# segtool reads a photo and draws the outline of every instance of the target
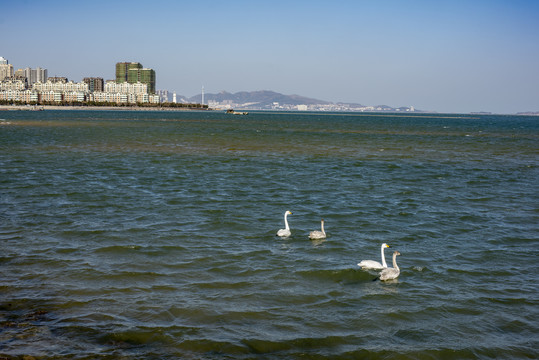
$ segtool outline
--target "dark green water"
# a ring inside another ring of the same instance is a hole
[[[251,113],[247,117],[205,112],[46,111],[42,112],[0,111],[0,227],[0,357],[21,358],[26,355],[42,359],[348,359],[365,358],[416,359],[539,358],[539,194],[539,118],[510,116]],[[392,247],[385,252],[399,251],[400,278],[389,282],[373,281],[378,273],[359,269],[357,263],[363,259],[380,260],[380,246],[384,241]],[[285,240],[275,236],[287,209],[294,213],[288,217],[293,235]],[[323,217],[328,239],[315,242],[308,239],[309,231],[319,229]]]

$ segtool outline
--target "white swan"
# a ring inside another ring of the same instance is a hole
[[[385,259],[384,250],[385,248],[389,248],[389,245],[385,243],[384,242],[381,246],[381,254],[382,264],[376,261],[370,260],[363,260],[357,265],[365,269],[383,269],[387,268],[387,264]]]
[[[286,211],[284,215],[285,229],[279,229],[276,235],[282,237],[288,237],[292,234],[291,233],[287,219],[287,217],[290,213],[291,216],[292,212],[290,211]]]
[[[400,272],[400,270],[396,262],[396,256],[400,255],[400,252],[396,251],[393,254],[393,268],[387,268],[383,270],[380,274],[379,278],[383,281],[395,279],[399,276]]]
[[[316,230],[309,233],[309,238],[312,239],[322,239],[326,238],[326,234],[324,228],[324,219],[321,219],[321,231]]]

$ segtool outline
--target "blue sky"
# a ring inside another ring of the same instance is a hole
[[[428,1],[412,0],[254,1],[231,0],[225,1],[171,1],[167,0],[129,1],[0,0],[2,11],[0,15],[0,54],[17,68],[32,67],[48,68],[49,76],[65,76],[78,82],[88,75],[114,79],[115,62],[136,61],[156,71],[158,89],[166,89],[188,97],[199,94],[203,85],[207,93],[270,90],[286,94],[295,94],[335,102],[353,102],[367,105],[414,106],[419,109],[443,112],[491,111],[497,113],[513,113],[521,111],[539,111],[539,1],[507,0]]]

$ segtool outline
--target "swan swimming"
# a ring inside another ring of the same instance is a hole
[[[282,237],[288,237],[292,234],[291,233],[287,219],[287,216],[292,214],[292,212],[290,211],[286,211],[284,215],[285,229],[279,229],[276,235]]]
[[[384,242],[381,246],[381,255],[382,263],[372,260],[363,260],[357,265],[365,269],[376,269],[378,270],[387,268],[387,264],[385,259],[384,250],[385,248],[389,248],[389,245],[385,243]]]
[[[379,278],[383,281],[395,279],[399,276],[400,272],[400,270],[396,262],[396,256],[401,255],[400,252],[396,251],[393,254],[393,268],[387,268],[383,270],[380,274]]]
[[[321,219],[321,231],[316,230],[309,233],[309,238],[312,239],[324,239],[326,238],[326,234],[324,228],[324,219]]]

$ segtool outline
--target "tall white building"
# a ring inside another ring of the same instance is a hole
[[[162,102],[168,102],[169,100],[169,91],[167,90],[156,90],[156,94],[159,95],[161,103]]]
[[[48,77],[47,73],[48,73],[47,69],[43,69],[39,67],[35,68],[37,69],[25,68],[24,71],[24,75],[27,79],[28,87],[31,87],[34,83],[39,82],[44,83],[47,81]]]
[[[1,81],[7,78],[11,78],[13,75],[13,66],[7,62],[9,61],[8,60],[2,57],[0,57],[0,81]]]

